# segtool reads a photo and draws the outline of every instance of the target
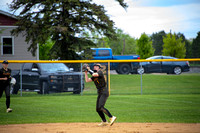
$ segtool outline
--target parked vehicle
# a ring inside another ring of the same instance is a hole
[[[163,61],[161,62],[142,62],[140,63],[140,67],[138,67],[137,72],[137,73],[141,74],[146,73],[161,73],[174,74],[178,75],[182,73],[183,72],[188,72],[190,69],[189,62],[187,61],[174,61],[166,62],[168,61]],[[169,56],[154,56],[149,58],[145,59],[147,60],[154,59],[177,59],[177,58]]]
[[[80,94],[81,90],[81,73],[77,72],[70,71],[70,70],[65,64],[61,63],[24,63],[22,66],[22,89],[30,91],[34,91],[39,93],[41,94],[45,94],[53,92],[72,92],[75,94]],[[14,86],[13,93],[17,95],[19,88],[20,90],[20,70],[13,70],[12,75],[16,80],[16,85]],[[82,79],[82,85],[84,88],[84,79]]]
[[[119,60],[119,61],[120,62],[120,60],[126,60],[140,59],[139,55],[113,55],[112,53],[112,49],[110,48],[92,48],[93,52],[93,59],[96,60]],[[115,71],[119,74],[122,74],[137,73],[137,68],[139,64],[138,62],[127,62],[129,63],[110,63],[110,69],[113,70],[117,70]]]

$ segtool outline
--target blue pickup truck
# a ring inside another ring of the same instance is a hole
[[[93,60],[119,60],[119,63],[110,63],[110,69],[113,70],[117,70],[115,71],[119,74],[122,74],[137,73],[137,69],[139,65],[139,62],[132,62],[124,63],[120,63],[120,60],[127,60],[140,59],[140,56],[136,55],[118,55],[114,56],[112,53],[112,49],[110,48],[91,48],[93,51],[92,56],[93,54]]]

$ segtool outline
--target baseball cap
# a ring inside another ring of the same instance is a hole
[[[1,63],[4,64],[9,64],[7,60],[5,60]]]

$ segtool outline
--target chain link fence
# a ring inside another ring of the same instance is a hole
[[[128,65],[121,65],[124,64],[131,64],[127,62],[102,62],[99,62],[103,65],[102,70],[107,83],[107,87],[110,91],[110,95],[137,95],[160,94],[200,94],[200,66],[194,65],[187,61],[171,61],[163,62],[155,60],[150,60],[152,61],[138,63],[137,67],[130,67],[135,69],[135,72],[128,71],[129,67],[125,67]],[[38,62],[18,63],[12,63],[12,60],[8,67],[12,69],[12,75],[16,80],[16,84],[11,86],[11,92],[14,96],[41,95],[81,95],[96,95],[97,90],[93,82],[87,83],[85,81],[85,74],[82,70],[82,66],[84,62],[80,63],[69,62],[50,62],[44,62],[36,61]],[[86,61],[85,63],[88,63],[91,69],[93,69],[93,65],[98,61]],[[130,73],[123,73],[119,71],[123,71],[122,70]],[[114,65],[118,64],[118,67],[114,67]],[[120,69],[120,66],[124,66],[124,67]],[[92,76],[89,74],[87,75],[90,77]],[[21,66],[17,67],[14,66]]]

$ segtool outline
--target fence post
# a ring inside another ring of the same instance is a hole
[[[44,96],[44,83],[42,81],[42,93]]]
[[[142,72],[140,73],[141,77],[141,96],[143,94],[142,89],[142,77],[143,73]],[[141,68],[142,70],[142,65],[140,66]]]
[[[82,62],[81,65],[81,70],[80,68],[81,72],[81,97],[83,94],[83,77],[82,66]]]
[[[22,97],[22,64],[20,64],[20,90],[21,94],[20,94]]]
[[[110,97],[110,62],[108,62],[108,83],[109,95]]]

